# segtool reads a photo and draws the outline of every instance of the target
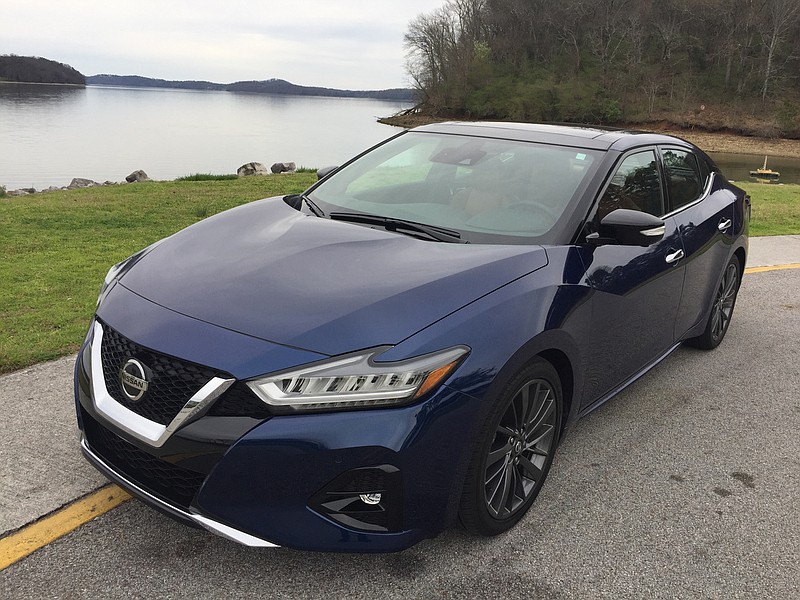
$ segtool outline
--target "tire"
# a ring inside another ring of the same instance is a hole
[[[559,438],[562,415],[562,391],[558,374],[550,363],[537,358],[514,376],[501,393],[478,438],[478,443],[467,472],[459,516],[464,527],[472,533],[487,536],[497,535],[513,527],[524,515],[533,503],[540,490],[549,471]]]
[[[733,312],[741,281],[741,267],[738,257],[733,256],[728,263],[715,293],[710,314],[704,332],[700,336],[687,340],[687,344],[701,349],[710,350],[716,348],[724,338],[732,318]]]

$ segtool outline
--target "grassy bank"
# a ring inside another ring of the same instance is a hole
[[[47,193],[0,200],[0,252],[3,258],[0,264],[0,372],[5,372],[76,351],[88,325],[101,281],[110,265],[155,241],[215,213],[263,197],[300,192],[316,180],[315,174],[305,173],[215,181],[153,182]]]
[[[800,234],[800,185],[794,184],[777,185],[739,182],[735,184],[748,192],[752,200],[752,215],[750,232],[751,236],[765,236],[795,234]]]
[[[66,191],[3,199],[0,203],[0,249],[3,259],[0,263],[0,372],[5,372],[76,351],[93,312],[99,285],[109,266],[152,242],[215,213],[258,198],[300,192],[316,180],[314,173],[305,173],[229,180],[154,182]],[[757,235],[800,234],[800,185],[777,186],[742,184],[753,199],[752,234]]]

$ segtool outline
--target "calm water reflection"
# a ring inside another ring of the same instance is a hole
[[[721,153],[708,153],[729,179],[742,182],[755,181],[749,176],[749,172],[763,166],[764,155]],[[775,157],[769,156],[767,167],[781,174],[780,183],[800,183],[800,159],[795,158]]]
[[[348,99],[157,89],[0,84],[0,184],[8,188],[66,186],[73,177],[120,181],[134,169],[143,169],[154,179],[169,179],[195,172],[232,173],[243,163],[256,161],[266,164],[288,161],[311,167],[338,164],[399,130],[376,123],[376,117],[389,115],[409,106],[403,103],[363,99]],[[730,179],[749,182],[749,171],[763,165],[763,156],[716,153],[712,156]],[[773,157],[768,166],[781,172],[781,182],[800,183],[800,159]]]
[[[232,173],[243,163],[255,161],[270,165],[275,162],[295,161],[298,165],[316,167],[339,163],[400,130],[376,123],[375,119],[407,108],[407,104],[388,101],[133,88],[47,86],[0,84],[0,184],[8,188],[66,186],[73,177],[119,181],[135,169],[143,169],[154,179],[169,179],[195,172]]]

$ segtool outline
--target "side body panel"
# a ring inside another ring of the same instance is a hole
[[[733,244],[741,232],[741,219],[737,228],[735,214],[735,195],[723,186],[722,178],[714,177],[709,194],[698,202],[676,213],[673,218],[677,221],[686,255],[685,260],[686,275],[683,293],[675,325],[675,334],[678,339],[697,324],[704,321],[721,275],[727,262],[733,251]]]

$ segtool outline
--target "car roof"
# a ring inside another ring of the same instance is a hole
[[[622,151],[635,147],[651,145],[678,145],[690,148],[695,148],[692,144],[677,137],[646,132],[581,125],[541,124],[506,122],[444,122],[416,127],[410,131],[476,136],[560,145],[602,150],[612,149]]]

